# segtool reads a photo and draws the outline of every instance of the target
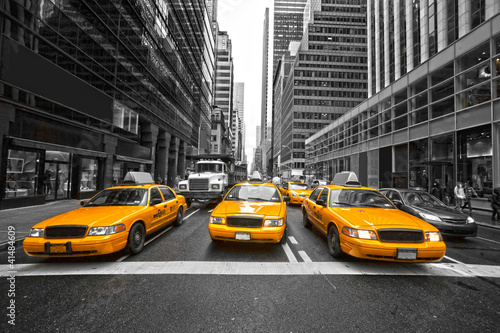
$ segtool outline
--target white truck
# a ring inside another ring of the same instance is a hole
[[[234,184],[233,174],[225,162],[219,159],[214,160],[201,160],[196,163],[194,172],[189,174],[188,179],[180,181],[178,185],[179,194],[183,195],[186,199],[186,202],[190,205],[192,201],[205,202],[220,202],[227,191],[229,186]]]

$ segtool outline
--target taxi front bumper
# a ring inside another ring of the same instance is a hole
[[[30,256],[43,257],[77,257],[110,254],[124,249],[127,246],[128,232],[122,232],[114,235],[102,236],[89,236],[82,238],[68,238],[60,239],[36,237],[26,237],[23,243],[23,248],[26,254]],[[55,252],[56,247],[64,252]]]
[[[278,227],[245,228],[229,227],[226,225],[213,224],[209,224],[208,228],[209,230],[210,237],[214,240],[234,241],[239,242],[251,242],[274,243],[279,243],[283,236],[285,232],[285,225]],[[250,236],[250,240],[242,240],[236,239],[236,233],[249,234]]]
[[[344,252],[352,256],[359,258],[385,261],[400,262],[434,262],[442,259],[446,252],[446,247],[445,243],[441,241],[437,242],[407,243],[397,243],[381,242],[377,240],[365,240],[341,236],[341,247]],[[416,259],[398,259],[398,249],[416,249],[417,252]]]

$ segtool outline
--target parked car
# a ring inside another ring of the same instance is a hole
[[[286,243],[286,227],[287,223],[286,202],[290,198],[282,196],[276,185],[262,181],[258,172],[256,172],[249,181],[237,184],[229,191],[221,203],[218,204],[211,214],[208,226],[210,236],[213,241],[260,242],[265,243]]]
[[[401,210],[424,220],[439,229],[442,234],[446,235],[462,237],[475,237],[477,234],[477,225],[472,217],[453,208],[447,206],[433,195],[421,190],[393,188],[384,188],[379,191],[385,195]]]
[[[126,249],[132,254],[136,254],[142,251],[146,236],[156,230],[168,224],[172,223],[178,226],[182,224],[187,205],[183,196],[178,195],[168,186],[154,184],[150,174],[142,175],[135,173],[135,177],[127,175],[125,183],[130,185],[115,186],[101,191],[88,201],[83,203],[81,208],[51,218],[33,226],[23,243],[24,250],[29,256],[50,257],[71,257],[88,256],[108,254]],[[143,183],[133,179],[142,179]]]
[[[334,257],[338,257],[345,253],[359,258],[399,262],[431,262],[441,260],[445,254],[446,248],[439,230],[430,224],[416,217],[399,210],[383,195],[378,191],[372,188],[362,187],[354,173],[349,174],[343,173],[333,179],[333,185],[318,186],[309,197],[304,200],[302,207],[304,227],[309,228],[314,226],[327,236],[327,241],[330,254]]]
[[[306,183],[302,182],[294,182],[290,181],[283,184],[283,185],[280,189],[282,195],[290,197],[289,205],[294,204],[301,205],[305,197],[309,196],[312,192],[312,188]]]

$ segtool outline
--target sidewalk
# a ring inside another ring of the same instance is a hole
[[[0,210],[0,251],[7,247],[9,227],[14,227],[16,241],[16,245],[20,245],[22,240],[27,236],[32,226],[49,218],[80,207],[80,200],[64,200],[47,203],[43,205],[24,207],[4,210]],[[500,229],[500,222],[491,221],[491,212],[478,211],[474,210],[471,214],[467,209],[465,213],[473,217],[477,224],[484,226]]]

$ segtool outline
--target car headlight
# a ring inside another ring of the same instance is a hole
[[[33,228],[30,230],[29,237],[43,237],[44,229],[42,228]]]
[[[432,221],[440,222],[442,221],[438,216],[431,214],[424,213],[420,212],[420,216],[425,220]]]
[[[278,219],[271,219],[265,220],[264,227],[278,227],[283,226],[284,222],[284,219],[282,218]]]
[[[187,189],[187,185],[185,184],[180,184],[179,187],[179,189],[186,190]]]
[[[474,223],[475,221],[472,217],[468,216],[467,219],[466,223]]]
[[[344,234],[348,236],[353,238],[366,239],[373,240],[377,240],[377,236],[375,232],[372,230],[364,230],[360,229],[360,230],[347,227],[343,227],[342,232]]]
[[[425,241],[429,242],[438,241],[442,241],[442,236],[440,232],[425,232]]]
[[[119,225],[100,227],[95,227],[91,228],[88,234],[88,236],[97,236],[110,235],[125,231],[126,229],[125,225],[123,224],[119,224]]]
[[[225,219],[224,217],[220,217],[210,216],[210,218],[209,223],[212,224],[226,224]]]
[[[213,189],[220,189],[220,184],[212,184],[211,187]]]

